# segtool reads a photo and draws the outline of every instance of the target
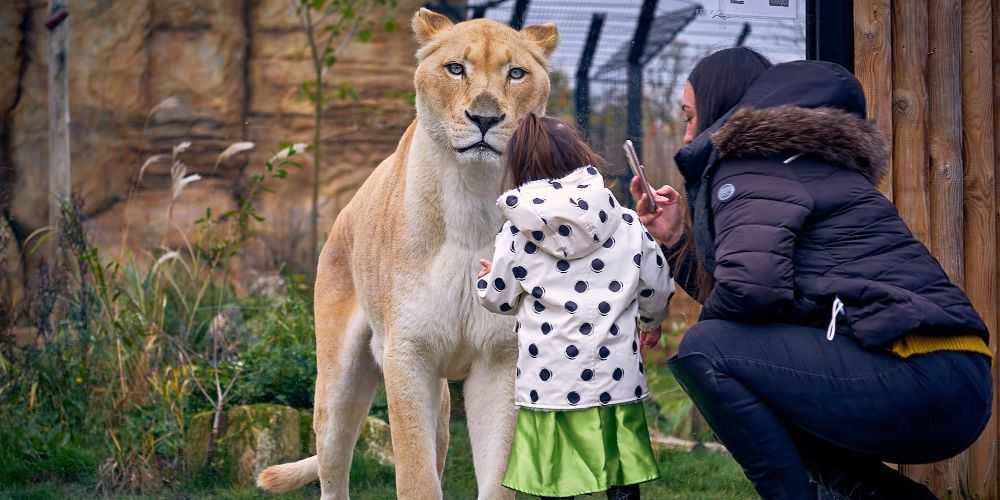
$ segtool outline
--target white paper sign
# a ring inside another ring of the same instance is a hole
[[[798,19],[798,9],[800,0],[719,0],[719,12],[724,17],[742,17],[761,18],[784,19]]]

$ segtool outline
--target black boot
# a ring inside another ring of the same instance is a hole
[[[616,486],[612,487],[607,490],[607,500],[640,500],[640,489],[638,484],[634,485],[622,486]]]
[[[867,460],[853,463],[838,463],[831,461],[807,461],[806,466],[810,472],[810,480],[817,483],[818,500],[939,500],[930,490],[877,460]]]

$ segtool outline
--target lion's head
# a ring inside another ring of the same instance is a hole
[[[558,43],[558,31],[553,24],[530,26],[518,31],[495,21],[482,19],[453,24],[448,18],[422,8],[412,19],[413,30],[420,45],[415,81],[418,120],[438,144],[453,151],[461,163],[483,162],[497,165],[511,135],[522,117],[531,112],[544,113],[550,89],[547,59]]]

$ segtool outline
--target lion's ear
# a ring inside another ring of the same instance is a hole
[[[521,31],[527,38],[542,48],[546,56],[550,56],[558,44],[559,40],[559,35],[557,27],[552,23],[544,23],[546,24],[534,25],[525,27]]]
[[[413,31],[419,44],[424,45],[433,38],[436,34],[453,26],[453,24],[449,18],[425,8],[421,8],[414,16],[411,22]]]

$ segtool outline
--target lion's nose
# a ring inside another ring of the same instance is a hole
[[[497,116],[490,116],[476,115],[470,114],[467,110],[465,113],[469,120],[476,124],[483,135],[485,135],[489,129],[493,127],[504,120],[505,116],[504,114]]]

